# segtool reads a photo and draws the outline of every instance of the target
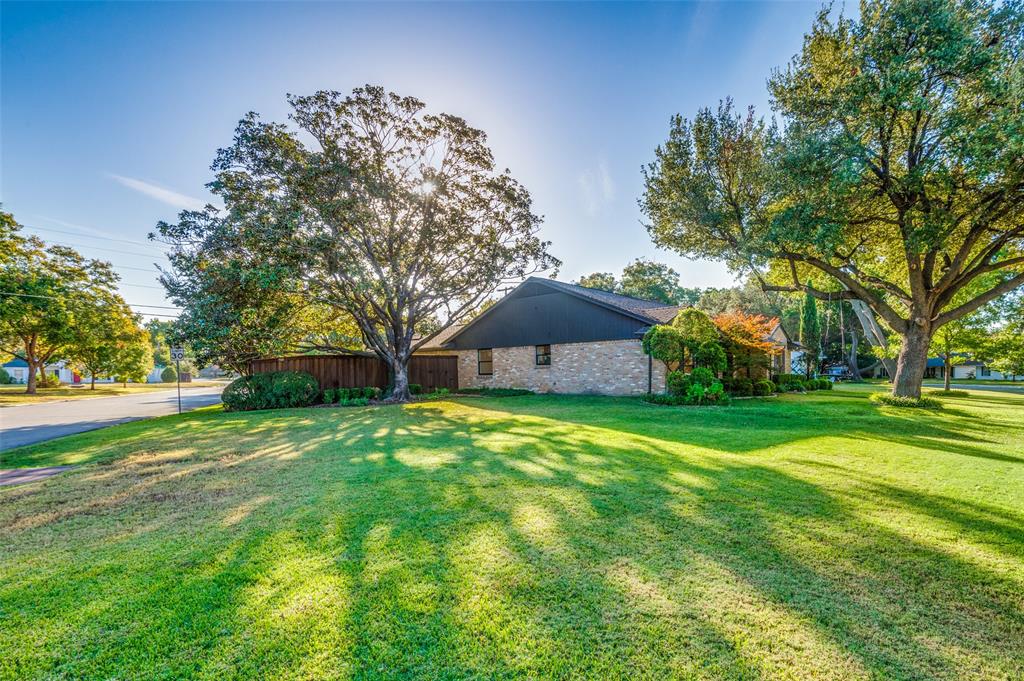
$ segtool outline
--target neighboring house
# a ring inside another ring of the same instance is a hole
[[[506,296],[468,323],[445,328],[427,341],[415,354],[454,355],[458,357],[458,387],[527,388],[538,392],[585,393],[627,395],[663,391],[665,384],[666,368],[662,362],[652,360],[643,352],[641,342],[644,333],[653,325],[670,323],[682,306],[666,306],[663,302],[644,300],[538,277],[530,277]],[[788,365],[791,342],[780,326],[771,335],[779,340],[780,356],[775,360],[780,368]]]
[[[67,367],[64,361],[53,363],[45,366],[45,373],[49,376],[55,376],[63,383],[80,383],[82,378],[71,369]],[[24,384],[28,382],[28,364],[24,359],[16,358],[3,365],[4,370],[8,373],[13,383]]]
[[[158,383],[162,382],[161,374],[166,367],[163,365],[156,365],[149,373],[146,378],[146,383]]]
[[[767,338],[775,343],[777,350],[770,358],[770,371],[771,375],[791,372],[795,355],[802,353],[802,346],[797,342],[792,340],[780,322],[777,323]]]
[[[990,368],[981,360],[966,359],[952,365],[950,380],[959,380],[983,379],[988,380],[1015,380],[1019,377],[1011,375],[1005,375],[998,371]],[[945,379],[945,363],[942,357],[928,358],[925,373],[925,378]]]

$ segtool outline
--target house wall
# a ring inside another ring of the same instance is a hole
[[[551,365],[536,366],[535,345],[493,348],[493,376],[478,375],[477,350],[459,350],[459,387],[525,388],[538,392],[575,393],[589,393],[615,395],[646,394],[648,386],[648,357],[643,353],[640,340],[623,340],[557,344],[551,344]],[[665,384],[665,367],[660,361],[651,363],[653,392],[663,392]]]

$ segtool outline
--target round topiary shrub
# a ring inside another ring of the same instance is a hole
[[[681,371],[671,371],[666,378],[666,388],[669,395],[679,396],[686,395],[693,381],[690,376]]]
[[[818,378],[818,390],[833,390],[833,382],[826,378]]]
[[[695,367],[690,375],[692,382],[709,389],[715,381],[714,375],[712,371],[705,367]]]
[[[753,384],[753,391],[755,396],[767,396],[772,394],[776,391],[775,384],[769,380],[760,380]]]
[[[161,374],[160,374],[162,382],[167,383],[175,382],[177,379],[177,374],[174,368],[168,366],[162,370]]]
[[[227,411],[242,411],[264,409],[305,407],[316,403],[320,395],[319,385],[313,376],[304,372],[281,371],[244,376],[232,382],[222,393],[222,400]]]

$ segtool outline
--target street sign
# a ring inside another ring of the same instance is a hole
[[[180,347],[172,347],[170,350],[170,357],[175,363],[176,367],[178,407],[179,414],[182,413],[181,398],[180,386],[181,378],[180,361],[184,359],[184,349]]]

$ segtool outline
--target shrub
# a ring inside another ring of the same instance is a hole
[[[709,340],[700,344],[694,353],[694,362],[696,366],[708,368],[714,373],[726,370],[727,365],[727,358],[725,352],[720,343],[713,340]]]
[[[13,380],[7,371],[0,366],[0,384],[10,384]]]
[[[447,397],[450,393],[449,389],[445,388],[436,388],[433,392],[426,395],[426,399],[441,399]]]
[[[231,383],[222,393],[222,400],[227,411],[243,411],[263,409],[286,408],[310,406],[316,402],[320,395],[319,387],[315,378],[307,373],[301,372],[279,371],[240,377]]]
[[[369,406],[369,399],[365,397],[350,397],[342,400],[339,403],[340,406],[350,406],[354,407],[363,406]]]
[[[969,397],[970,393],[967,391],[951,389],[949,390],[938,390],[930,391],[929,395],[934,396],[963,397]]]
[[[750,378],[742,377],[736,377],[731,382],[731,386],[726,389],[732,396],[746,397],[754,395],[754,383]]]
[[[833,390],[833,385],[832,381],[826,378],[818,378],[817,381],[819,390]]]
[[[671,371],[666,378],[666,388],[669,395],[685,395],[693,381],[690,376],[681,371]]]
[[[805,391],[813,391],[818,390],[819,386],[818,383],[818,379],[812,378],[807,380],[803,383]]]
[[[381,392],[380,388],[375,387],[371,386],[366,387],[362,388],[362,396],[369,400],[379,400]]]
[[[941,402],[931,397],[924,397],[916,398],[897,396],[887,393],[876,393],[869,396],[871,401],[882,405],[903,408],[913,408],[940,409],[942,406]]]
[[[760,380],[752,385],[754,395],[759,396],[767,396],[773,394],[776,389],[775,384],[769,380]]]
[[[478,388],[466,388],[457,390],[459,394],[488,396],[491,397],[510,397],[536,394],[532,391],[527,389],[507,388],[497,388],[482,387]]]
[[[418,384],[410,383],[408,386],[411,395],[417,395],[422,394],[423,390],[422,385]]]
[[[790,386],[798,384],[802,386],[803,380],[801,376],[794,374],[788,374],[785,373],[777,375],[775,381],[780,391],[791,391],[795,389]]]
[[[46,374],[44,371],[37,374],[36,383],[38,388],[55,388],[61,385],[60,379],[55,375]]]
[[[174,368],[167,366],[161,373],[161,381],[165,383],[175,382],[177,380],[177,376],[176,372]]]
[[[693,383],[698,384],[703,387],[706,388],[710,387],[715,381],[715,377],[711,370],[705,367],[695,367],[690,375]]]

